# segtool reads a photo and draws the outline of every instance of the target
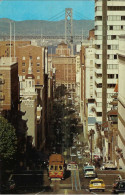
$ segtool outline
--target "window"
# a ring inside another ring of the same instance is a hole
[[[102,83],[98,83],[100,84],[97,84],[97,88],[102,88]]]
[[[40,72],[40,70],[37,70],[37,72]]]
[[[52,167],[51,165],[50,170],[53,170],[53,166]]]
[[[113,30],[113,26],[109,26],[109,30]]]
[[[37,66],[40,66],[40,63],[37,63]]]
[[[25,57],[23,55],[22,60],[25,60]]]
[[[37,56],[37,60],[41,59],[39,58],[41,57]]]
[[[111,35],[111,40],[115,40],[116,39],[116,35]]]
[[[115,88],[115,84],[107,84],[107,88]]]
[[[97,116],[102,116],[102,112],[97,112]]]
[[[93,76],[90,76],[90,79],[93,79]]]
[[[30,59],[32,59],[32,56],[30,56]]]
[[[117,55],[114,55],[114,59],[117,59]]]
[[[108,49],[110,50],[111,49],[111,45],[108,45]]]
[[[114,74],[108,74],[108,77],[109,79],[112,78],[110,79],[114,78]]]
[[[40,79],[40,76],[37,76],[37,79]]]
[[[23,61],[22,66],[25,66],[25,62],[24,63]]]
[[[22,69],[22,72],[25,73],[25,69]]]
[[[125,20],[125,16],[121,16],[121,20]]]

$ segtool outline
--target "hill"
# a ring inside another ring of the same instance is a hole
[[[36,20],[15,21],[6,18],[2,18],[1,20],[0,18],[0,35],[9,35],[10,21],[12,22],[12,32],[13,30],[13,22],[15,22],[15,27],[16,35],[41,35],[39,34],[48,35],[64,35],[65,33],[65,20],[55,21]],[[73,34],[76,35],[80,35],[82,34],[82,30],[83,28],[83,33],[85,37],[88,32],[88,31],[94,28],[94,20],[73,20]]]

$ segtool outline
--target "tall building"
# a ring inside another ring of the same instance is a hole
[[[120,166],[125,167],[125,149],[124,151],[125,145],[125,116],[125,92],[124,88],[125,78],[125,35],[121,35],[123,36],[120,36],[119,47],[118,58],[119,56],[119,71],[118,94],[118,146],[117,150],[119,158],[119,164]]]
[[[3,111],[8,111],[14,109],[18,110],[19,91],[18,84],[18,65],[17,61],[16,61],[9,57],[2,57],[0,60],[0,110]]]
[[[125,13],[124,15],[125,9],[125,1],[121,0],[117,1],[118,0],[107,0],[107,110],[108,112],[111,108],[110,102],[112,101],[111,96],[113,95],[115,86],[117,82],[118,76],[118,61],[117,57],[119,40],[119,35],[124,34],[125,28]],[[96,76],[95,83],[95,90],[96,110],[97,122],[102,124],[102,9],[103,11],[102,4],[102,0],[95,0],[95,50],[95,69],[96,67],[95,76]]]
[[[20,83],[21,82],[25,81],[26,78],[28,73],[29,63],[29,58],[31,61],[32,73],[34,76],[34,82],[35,88],[37,92],[38,96],[37,97],[37,105],[40,105],[42,108],[41,115],[42,113],[42,120],[41,120],[38,128],[39,134],[39,149],[43,149],[45,145],[47,133],[48,133],[47,128],[47,114],[48,96],[48,52],[47,48],[38,46],[30,45],[26,45],[24,46],[18,47],[17,53],[18,59],[18,66],[19,68],[18,71]]]
[[[26,113],[23,117],[24,120],[27,120],[27,128],[28,126],[27,136],[32,138],[33,142],[34,145],[37,146],[37,94],[35,90],[35,78],[33,74],[32,73],[31,61],[29,59],[29,63],[28,74],[26,76],[25,80],[20,82],[20,84],[21,94],[20,92],[21,102],[20,109],[21,111]]]

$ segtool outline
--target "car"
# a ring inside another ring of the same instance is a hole
[[[83,167],[84,176],[85,178],[89,178],[93,177],[93,178],[97,177],[97,173],[95,171],[95,166],[89,165]]]
[[[125,193],[125,180],[123,179],[119,180],[118,182],[118,180],[114,183],[112,191],[114,195],[115,194]]]
[[[117,167],[112,161],[108,161],[104,164],[104,168],[105,170],[110,169],[116,170],[117,168]]]
[[[69,171],[73,170],[77,170],[78,168],[78,164],[75,162],[69,162],[67,166],[67,170],[71,170]]]
[[[93,190],[102,190],[104,193],[105,189],[105,184],[103,180],[98,178],[94,178],[96,179],[91,180],[89,184],[89,191],[91,192]]]

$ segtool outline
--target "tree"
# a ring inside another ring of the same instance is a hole
[[[0,116],[0,157],[1,159],[7,161],[5,160],[9,160],[13,159],[15,152],[16,154],[17,146],[17,139],[15,131],[15,128],[9,123],[8,122],[4,117]]]

